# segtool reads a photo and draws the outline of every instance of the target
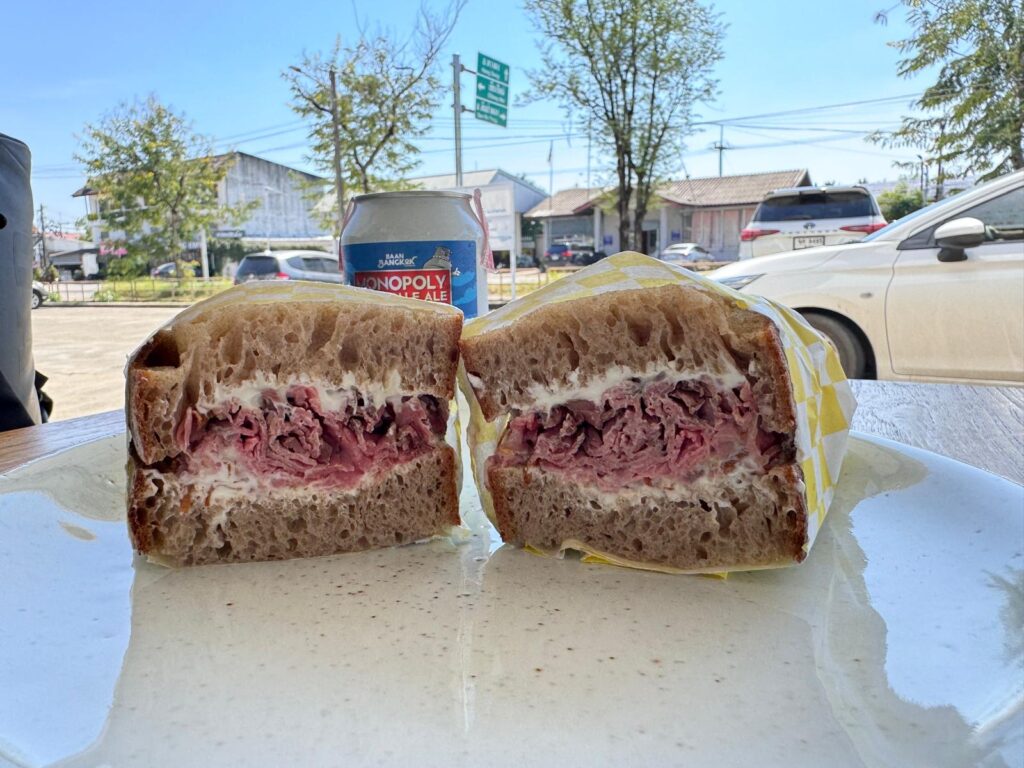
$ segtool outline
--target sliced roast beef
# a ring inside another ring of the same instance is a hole
[[[317,388],[294,384],[283,392],[271,388],[263,391],[257,408],[232,399],[204,413],[192,407],[183,416],[175,433],[183,453],[177,458],[179,472],[198,475],[216,473],[229,461],[238,463],[252,475],[263,476],[274,486],[312,486],[351,487],[367,474],[384,470],[422,455],[443,440],[447,425],[447,404],[427,395],[390,398],[383,404],[370,404],[354,390],[337,411],[323,407]]]
[[[531,412],[512,417],[491,460],[502,466],[535,466],[570,473],[579,480],[614,491],[630,484],[662,484],[668,481],[688,481],[704,475],[731,470],[738,462],[745,461],[750,469],[761,471],[774,465],[784,448],[782,435],[763,431],[749,382],[733,389],[723,389],[710,379],[673,381],[663,376],[649,380],[630,379],[606,391],[596,402],[572,400],[543,412]]]

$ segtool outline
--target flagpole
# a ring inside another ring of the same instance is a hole
[[[553,223],[552,219],[553,201],[553,139],[549,145],[549,154],[548,158],[549,170],[549,195],[548,218],[548,237],[547,248],[550,249],[553,244]]]

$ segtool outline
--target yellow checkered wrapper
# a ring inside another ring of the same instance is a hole
[[[830,506],[846,449],[849,426],[857,404],[833,345],[793,310],[765,298],[741,293],[693,272],[634,252],[623,252],[599,261],[586,269],[556,281],[464,326],[463,339],[501,328],[547,304],[578,299],[614,291],[628,291],[674,284],[694,284],[728,299],[740,308],[755,311],[769,318],[779,330],[793,388],[797,422],[796,435],[797,460],[803,473],[808,515],[806,551],[811,548]],[[464,371],[460,369],[460,387],[470,403],[470,419],[467,432],[474,475],[484,510],[494,522],[494,502],[485,484],[485,463],[494,452],[508,417],[502,416],[492,422],[486,421]],[[669,567],[629,561],[573,542],[566,548],[581,549],[587,560],[661,571],[679,572]],[[731,570],[746,570],[741,565]]]

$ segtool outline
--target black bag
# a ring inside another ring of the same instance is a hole
[[[32,244],[33,205],[30,181],[31,153],[26,144],[0,133],[0,431],[37,424],[44,419],[36,389],[37,379],[32,356],[31,322],[32,268],[33,263]]]

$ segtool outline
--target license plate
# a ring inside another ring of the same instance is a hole
[[[793,250],[821,246],[825,244],[825,236],[800,236],[793,239]]]

